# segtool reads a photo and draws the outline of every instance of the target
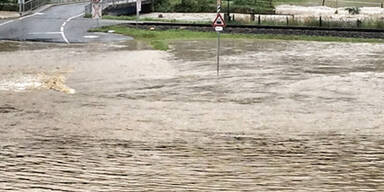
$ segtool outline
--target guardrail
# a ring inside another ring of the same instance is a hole
[[[102,0],[101,5],[102,3],[102,10],[103,10],[111,6],[117,6],[121,4],[125,4],[132,3],[136,2],[138,0]],[[85,14],[91,14],[91,4],[85,6]],[[141,1],[145,2],[148,0],[143,0]]]
[[[19,11],[21,15],[24,15],[37,9],[47,4],[67,4],[76,3],[89,2],[89,0],[28,0],[26,1],[21,1],[21,3],[19,5]]]
[[[89,2],[90,4],[90,0],[25,0],[27,1],[20,0],[21,2],[19,5],[19,11],[21,15],[24,15],[33,11],[47,4],[54,4],[58,5],[63,4],[80,3],[84,3]],[[120,4],[131,3],[136,2],[136,0],[102,0],[102,9],[105,9],[110,6],[115,6]],[[87,8],[86,6],[86,12],[91,7]]]
[[[136,0],[103,0],[102,3],[103,5],[107,5],[107,6],[111,5],[115,5],[120,4],[129,3],[136,2]]]

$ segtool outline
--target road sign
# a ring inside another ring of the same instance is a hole
[[[102,17],[102,7],[101,3],[92,3],[92,18],[94,19],[98,19]]]
[[[216,28],[215,26],[215,31],[219,32],[223,31],[223,27],[219,26],[217,26]]]
[[[217,0],[217,13],[220,13],[221,9],[222,0]]]
[[[140,12],[142,8],[142,5],[141,0],[137,0],[136,2],[137,6],[137,12]]]
[[[218,13],[212,25],[214,26],[212,27],[219,27],[217,26],[221,27],[225,27],[225,25],[226,25],[224,20],[222,16],[220,16],[222,15]]]

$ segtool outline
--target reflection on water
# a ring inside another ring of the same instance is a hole
[[[384,191],[384,113],[384,101],[383,44],[364,44],[226,40],[223,44],[221,76],[216,78],[215,53],[215,41],[177,41],[172,43],[172,49],[169,53],[152,51],[128,51],[131,44],[83,46],[81,51],[65,52],[73,69],[67,84],[78,92],[70,95],[47,91],[13,92],[2,91],[0,105],[0,191],[226,191]],[[46,54],[60,57],[61,52],[47,50]],[[58,60],[57,66],[66,65]],[[23,52],[23,57],[28,57],[28,53]]]

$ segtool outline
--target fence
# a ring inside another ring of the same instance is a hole
[[[127,4],[132,3],[137,1],[135,0],[103,0],[102,3],[102,9],[104,10],[109,7],[112,6],[116,6],[120,4]],[[92,10],[91,11],[91,6],[90,4],[85,6],[85,13],[86,15],[90,15]]]
[[[382,0],[314,0],[298,1],[294,1],[290,2],[278,0],[273,0],[274,5],[277,6],[283,4],[297,5],[304,6],[326,6],[335,8],[340,7],[383,7],[383,5],[384,1]]]

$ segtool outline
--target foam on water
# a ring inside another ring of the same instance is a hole
[[[12,91],[17,92],[29,90],[49,89],[70,94],[74,94],[76,91],[70,88],[64,84],[66,79],[63,75],[59,74],[52,74],[40,73],[38,74],[17,74],[10,76],[11,75],[6,75],[11,78],[5,79],[0,79],[0,91]]]
[[[17,78],[8,79],[4,79],[0,80],[0,90],[5,91],[24,91],[28,89],[36,89],[42,86],[42,83],[37,76],[29,75],[25,75]]]

